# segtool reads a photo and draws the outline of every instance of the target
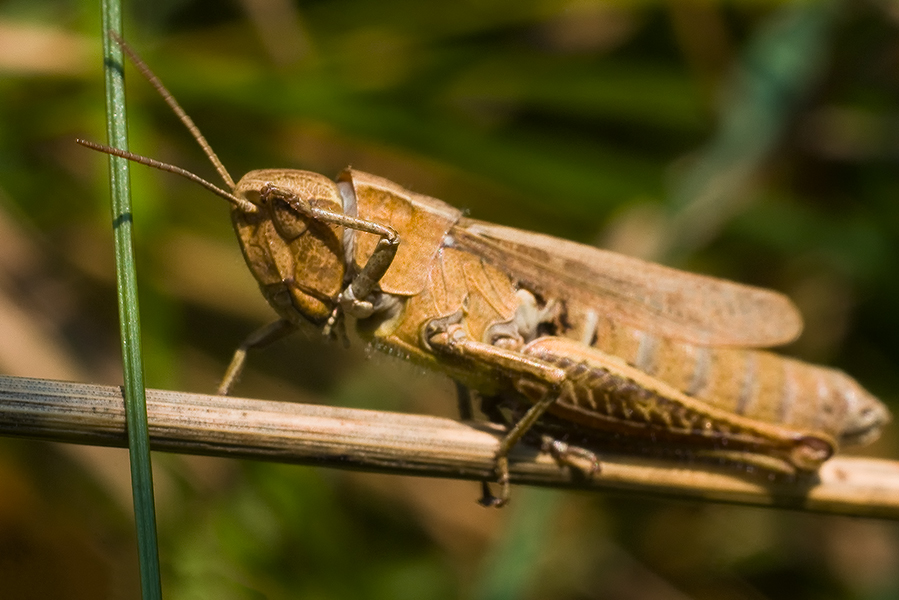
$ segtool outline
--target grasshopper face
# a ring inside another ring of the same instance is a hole
[[[232,221],[246,261],[267,300],[283,318],[297,324],[307,321],[320,325],[326,321],[336,305],[338,296],[344,287],[346,267],[342,227],[323,223],[309,214],[310,207],[340,213],[344,212],[344,203],[338,184],[319,174],[300,170],[268,169],[248,172],[235,186],[234,194],[251,202],[259,210],[251,213],[232,207]],[[267,193],[272,186],[278,190],[278,194]]]

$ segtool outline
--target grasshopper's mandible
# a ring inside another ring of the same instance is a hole
[[[498,499],[485,490],[484,503],[501,506],[509,498],[508,452],[529,430],[540,431],[546,448],[562,463],[586,456],[596,471],[599,463],[590,451],[555,441],[545,432],[576,429],[579,441],[612,437],[681,453],[789,474],[814,471],[842,445],[868,443],[890,419],[887,409],[846,374],[757,349],[790,342],[801,332],[802,319],[788,298],[770,291],[676,270],[556,238],[469,219],[445,202],[409,191],[383,178],[348,169],[334,181],[317,173],[288,169],[255,170],[235,184],[201,134],[158,80],[128,46],[119,40],[127,54],[187,125],[231,190],[222,190],[177,167],[83,141],[91,147],[190,177],[230,201],[233,224],[249,267],[280,320],[252,334],[237,351],[219,391],[227,394],[237,379],[249,350],[292,332],[302,321],[318,325],[327,333],[339,333],[348,320],[376,346],[447,374],[487,400],[488,414],[510,425],[496,456],[496,473],[501,489]]]

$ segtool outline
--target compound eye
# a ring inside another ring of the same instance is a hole
[[[272,219],[276,230],[281,237],[286,241],[291,241],[299,237],[308,230],[308,226],[306,220],[308,218],[302,215],[287,202],[277,197],[272,199],[271,206]]]

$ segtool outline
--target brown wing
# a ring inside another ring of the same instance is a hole
[[[802,317],[791,301],[783,295],[772,291],[682,271],[630,257],[553,237],[463,218],[449,232],[452,246],[474,252],[545,297],[565,299],[570,309],[582,314],[589,310],[655,334],[699,345],[761,347],[780,345],[794,340],[802,330]]]

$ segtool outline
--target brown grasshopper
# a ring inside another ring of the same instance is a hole
[[[669,268],[564,240],[463,217],[461,211],[437,199],[413,193],[385,179],[347,168],[335,181],[316,173],[289,169],[255,170],[235,184],[198,129],[139,57],[119,39],[126,53],[181,118],[231,190],[225,191],[177,167],[82,140],[86,146],[186,176],[231,202],[231,217],[247,264],[279,320],[251,335],[237,351],[218,392],[228,394],[243,367],[247,351],[288,334],[309,321],[328,334],[338,334],[351,319],[361,337],[377,347],[448,375],[488,399],[498,399],[489,414],[502,418],[497,406],[513,404],[515,417],[496,454],[496,474],[502,489],[497,499],[485,488],[484,503],[501,506],[509,497],[508,453],[533,426],[542,431],[548,419],[563,430],[569,426],[585,438],[617,437],[626,440],[781,473],[813,472],[842,445],[868,443],[891,417],[883,405],[844,373],[756,349],[795,340],[802,328],[801,316],[789,299],[779,293]],[[547,448],[564,464],[586,456],[595,472],[599,464],[591,452],[544,437]]]

